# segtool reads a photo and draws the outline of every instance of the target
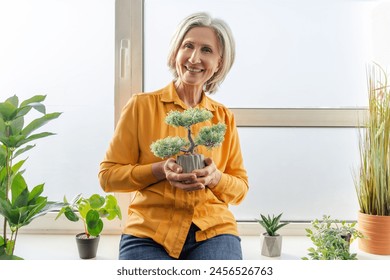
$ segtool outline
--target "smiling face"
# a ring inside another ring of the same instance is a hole
[[[186,34],[181,45],[180,46],[176,56],[176,70],[178,74],[178,79],[176,83],[177,87],[195,87],[201,90],[203,86],[219,69],[221,58],[220,50],[217,37],[215,33],[211,28],[205,27],[195,27],[190,30]]]

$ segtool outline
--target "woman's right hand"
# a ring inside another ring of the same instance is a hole
[[[204,185],[196,181],[197,177],[196,174],[190,173],[182,173],[182,167],[176,163],[176,162],[173,158],[169,158],[165,163],[163,167],[166,179],[168,180],[172,187],[175,187],[181,189],[185,191],[192,191],[204,189]]]

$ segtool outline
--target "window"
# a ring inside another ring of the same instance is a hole
[[[131,63],[132,75],[138,75],[132,81],[140,86],[132,92],[155,90],[167,84],[172,78],[166,64],[169,41],[179,21],[187,15],[197,11],[206,11],[227,21],[232,29],[237,43],[237,60],[231,72],[216,95],[211,96],[232,109],[237,118],[244,157],[250,178],[250,189],[247,199],[239,207],[232,207],[237,219],[241,221],[252,220],[261,213],[284,212],[284,218],[296,221],[307,221],[326,214],[349,220],[355,219],[358,206],[354,189],[352,172],[358,163],[357,130],[358,119],[364,119],[366,102],[366,87],[365,66],[376,56],[373,38],[372,12],[378,5],[380,1],[312,1],[300,0],[292,2],[280,0],[276,1],[231,0],[227,1],[185,1],[168,0],[163,2],[155,0],[129,1],[121,0],[129,6],[127,15],[138,21],[125,36],[117,38],[117,43],[129,41],[131,56],[143,57],[143,61]],[[126,27],[118,23],[117,29],[124,31]]]

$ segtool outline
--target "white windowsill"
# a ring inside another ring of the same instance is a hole
[[[27,260],[79,260],[75,239],[75,235],[83,230],[83,224],[68,221],[63,216],[59,220],[55,220],[56,213],[50,213],[34,221],[20,230],[16,245],[15,254]],[[286,226],[278,232],[283,235],[282,256],[275,258],[269,258],[261,255],[261,240],[260,236],[262,229],[258,223],[254,222],[239,222],[238,227],[242,243],[243,256],[245,260],[299,260],[308,254],[307,248],[312,247],[311,240],[305,236],[305,228],[311,226],[307,223],[292,223]],[[100,239],[98,252],[96,260],[117,260],[122,221],[116,220],[104,223],[106,224]],[[359,260],[390,260],[390,256],[383,256],[368,254],[359,250],[357,240],[351,246],[351,252],[357,253]]]
[[[79,260],[74,234],[20,234],[18,237],[15,254],[22,257],[27,260]],[[241,236],[243,254],[244,260],[298,260],[307,255],[307,248],[312,246],[311,242],[306,236],[283,236],[282,253],[281,257],[269,258],[261,255],[261,240],[259,236],[246,236]],[[96,260],[118,260],[118,246],[120,238],[120,234],[106,234],[101,236]],[[351,246],[351,252],[357,253],[359,260],[390,260],[390,256],[383,256],[368,254],[359,250],[357,242],[354,242]]]

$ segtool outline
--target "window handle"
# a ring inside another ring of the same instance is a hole
[[[123,79],[129,79],[130,77],[130,40],[128,39],[122,39],[120,42],[120,78]]]

